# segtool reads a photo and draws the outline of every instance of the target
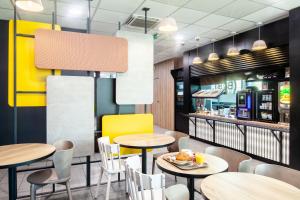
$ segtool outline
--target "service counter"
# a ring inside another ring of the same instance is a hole
[[[192,138],[217,145],[224,146],[241,151],[263,160],[276,162],[283,164],[289,164],[289,135],[290,129],[288,124],[272,123],[259,122],[257,121],[241,120],[234,118],[229,118],[221,116],[202,113],[191,113],[185,116],[189,117],[189,134]]]

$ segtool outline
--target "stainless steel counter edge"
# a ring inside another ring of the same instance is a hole
[[[273,123],[259,122],[257,121],[241,120],[233,118],[229,118],[213,115],[203,114],[195,113],[191,113],[185,116],[190,117],[194,117],[202,119],[213,120],[221,122],[225,122],[240,125],[242,125],[254,127],[268,129],[275,131],[290,132],[290,128],[289,125]]]

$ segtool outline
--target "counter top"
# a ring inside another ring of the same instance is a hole
[[[190,117],[194,117],[204,119],[213,120],[217,121],[230,123],[240,125],[250,126],[253,127],[269,129],[275,131],[289,132],[290,130],[290,128],[288,124],[269,123],[256,121],[244,120],[240,120],[235,118],[231,118],[215,115],[208,114],[202,113],[191,113],[186,116]]]

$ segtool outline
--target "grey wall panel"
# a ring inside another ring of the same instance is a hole
[[[154,71],[153,48],[153,36],[148,34],[135,33],[131,32],[123,31],[118,31],[116,35],[118,37],[126,38],[128,41],[128,71],[124,73],[118,73],[116,80],[116,100],[117,104],[153,104],[153,77]]]
[[[53,143],[58,140],[63,139],[70,139],[76,144],[75,152],[75,156],[83,156],[92,154],[94,151],[94,81],[92,77],[64,76],[49,76],[47,79],[47,143]]]
[[[97,116],[99,116],[111,114],[118,114],[117,104],[115,102],[115,81],[114,79],[102,78],[98,78],[97,81]],[[135,111],[135,106],[133,105],[120,105],[119,108],[119,113],[122,114],[127,114],[134,113]]]

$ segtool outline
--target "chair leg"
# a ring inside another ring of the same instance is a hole
[[[101,167],[100,169],[100,173],[97,185],[95,199],[99,198],[98,197],[100,186],[101,181],[104,171]]]
[[[125,193],[128,193],[129,189],[128,191],[129,188],[128,187],[128,180],[126,170],[125,173]]]
[[[152,167],[152,174],[154,174],[155,170],[155,164],[156,160],[153,156]]]
[[[69,200],[72,200],[72,196],[70,187],[70,183],[68,180],[66,183],[66,187],[68,195]]]
[[[109,200],[110,189],[111,185],[111,174],[109,174],[108,177],[107,188],[106,193],[105,200]]]
[[[30,199],[32,200],[36,200],[36,185],[32,184],[31,183],[30,190]]]

